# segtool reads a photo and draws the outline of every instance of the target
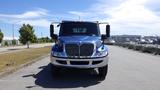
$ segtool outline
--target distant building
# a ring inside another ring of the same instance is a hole
[[[145,37],[141,37],[146,41],[148,42],[146,43],[155,44],[160,44],[160,37],[158,36],[143,36]]]
[[[2,46],[9,46],[13,45],[12,40],[14,39],[10,37],[4,37],[2,42],[1,45]],[[20,43],[17,37],[15,37],[14,40],[15,40],[15,44],[17,45],[21,44]]]
[[[115,35],[110,37],[116,42],[124,43],[125,42],[136,42],[140,41],[141,37],[141,35]]]

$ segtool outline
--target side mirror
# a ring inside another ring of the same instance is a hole
[[[54,25],[51,24],[50,27],[50,37],[53,39],[57,40],[58,39],[58,35],[54,34]]]
[[[110,25],[106,25],[106,34],[107,38],[110,37]]]
[[[103,42],[106,38],[107,40],[107,38],[106,34],[102,34],[101,36],[101,40],[103,40]]]
[[[53,37],[54,31],[54,25],[51,24],[50,27],[50,37]]]
[[[106,25],[106,34],[102,34],[101,36],[101,40],[103,40],[103,41],[108,38],[110,37],[110,25]]]

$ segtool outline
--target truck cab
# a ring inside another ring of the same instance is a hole
[[[52,66],[52,71],[54,75],[58,75],[61,69],[64,68],[70,68],[89,69],[93,69],[98,68],[98,76],[105,78],[106,75],[108,70],[108,64],[109,54],[108,50],[107,45],[104,44],[104,40],[105,40],[110,37],[110,26],[108,23],[106,26],[106,34],[101,35],[100,33],[99,22],[79,21],[62,21],[58,26],[60,27],[59,34],[60,35],[58,35],[54,33],[54,24],[53,22],[50,26],[50,35],[53,40],[54,38],[55,44],[52,46],[50,58]]]

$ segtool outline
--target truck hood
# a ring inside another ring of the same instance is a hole
[[[61,36],[60,38],[59,36],[59,41],[65,44],[66,43],[92,43],[96,44],[96,46],[102,45],[101,44],[101,37],[93,36]]]

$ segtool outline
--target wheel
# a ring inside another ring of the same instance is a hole
[[[60,68],[57,67],[52,64],[51,65],[51,71],[53,76],[59,76],[60,74]]]
[[[106,65],[106,66],[98,68],[98,72],[99,72],[98,76],[103,79],[105,79],[106,76],[108,71],[108,65]]]

